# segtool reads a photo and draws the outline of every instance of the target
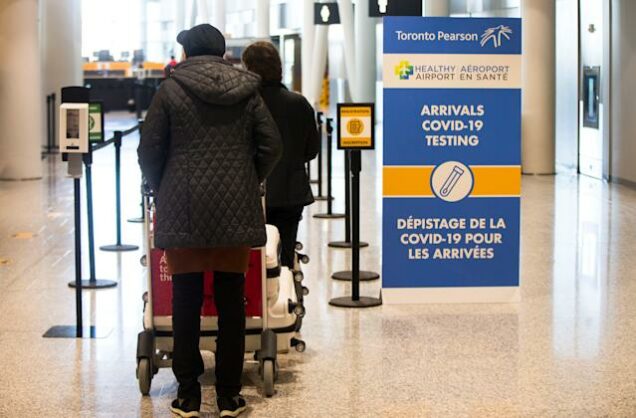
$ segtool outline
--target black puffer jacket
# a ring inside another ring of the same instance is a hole
[[[220,58],[209,56],[201,56],[188,59],[177,66],[171,78],[165,81],[153,99],[146,118],[138,151],[139,161],[143,174],[157,195],[157,222],[155,230],[155,245],[161,248],[210,248],[236,246],[262,246],[266,241],[263,212],[260,199],[259,186],[272,171],[282,152],[282,144],[278,130],[258,91],[260,79],[256,74],[235,68]]]
[[[314,202],[309,179],[306,172],[305,163],[311,161],[317,156],[320,146],[320,139],[317,126],[314,109],[302,95],[288,91],[282,83],[264,83],[262,90],[262,96],[273,116],[280,131],[284,146],[283,156],[268,179],[267,184],[267,207],[283,207],[309,205]]]

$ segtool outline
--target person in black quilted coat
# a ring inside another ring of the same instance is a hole
[[[282,143],[278,129],[259,92],[260,77],[250,72],[235,68],[221,57],[225,54],[225,39],[217,29],[207,24],[182,32],[177,39],[183,46],[186,59],[176,66],[170,78],[164,82],[153,99],[145,120],[138,152],[140,166],[147,181],[156,194],[155,246],[165,249],[169,272],[173,278],[173,371],[179,383],[178,397],[172,404],[172,412],[182,416],[197,416],[201,403],[201,389],[198,379],[204,369],[199,347],[201,309],[203,301],[204,271],[214,271],[214,293],[219,325],[216,355],[216,381],[217,403],[222,416],[236,416],[245,409],[245,401],[240,395],[245,343],[244,285],[251,247],[262,246],[267,242],[259,187],[275,166],[282,152]]]

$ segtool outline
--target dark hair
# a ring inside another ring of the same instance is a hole
[[[278,82],[282,81],[282,65],[280,56],[275,46],[271,43],[263,41],[259,41],[248,46],[244,51],[242,55],[242,61],[247,69],[259,75],[264,82]]]

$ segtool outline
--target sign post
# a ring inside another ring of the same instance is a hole
[[[383,194],[383,298],[386,303],[492,303],[519,301],[519,268],[521,161],[521,20],[506,18],[478,19],[387,17],[384,22],[384,144]]]
[[[373,104],[338,104],[338,148],[346,150],[350,159],[350,165],[351,199],[351,208],[352,268],[351,272],[341,272],[340,275],[349,275],[342,280],[352,280],[352,297],[340,297],[332,299],[329,304],[336,307],[359,308],[374,307],[382,304],[382,300],[378,298],[360,296],[360,283],[364,275],[365,280],[377,279],[380,275],[370,272],[361,272],[360,267],[360,184],[361,160],[361,150],[373,150],[375,145],[375,117]],[[368,278],[374,275],[378,277]]]
[[[46,338],[98,338],[102,335],[98,334],[95,326],[84,327],[82,292],[82,288],[99,288],[86,286],[87,281],[82,281],[81,202],[81,186],[80,181],[83,174],[82,161],[90,161],[91,157],[90,133],[91,129],[90,106],[90,89],[83,87],[67,87],[62,89],[60,112],[60,149],[64,161],[68,162],[68,175],[73,178],[74,186],[74,219],[75,241],[75,279],[70,285],[75,288],[76,316],[76,324],[72,326],[53,326],[42,336]],[[91,278],[95,283],[94,274],[94,254],[91,252]],[[89,199],[89,226],[92,234],[92,205]]]

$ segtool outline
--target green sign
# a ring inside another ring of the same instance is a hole
[[[94,102],[89,104],[89,141],[92,143],[98,143],[104,141],[103,119],[103,110],[101,102]]]

